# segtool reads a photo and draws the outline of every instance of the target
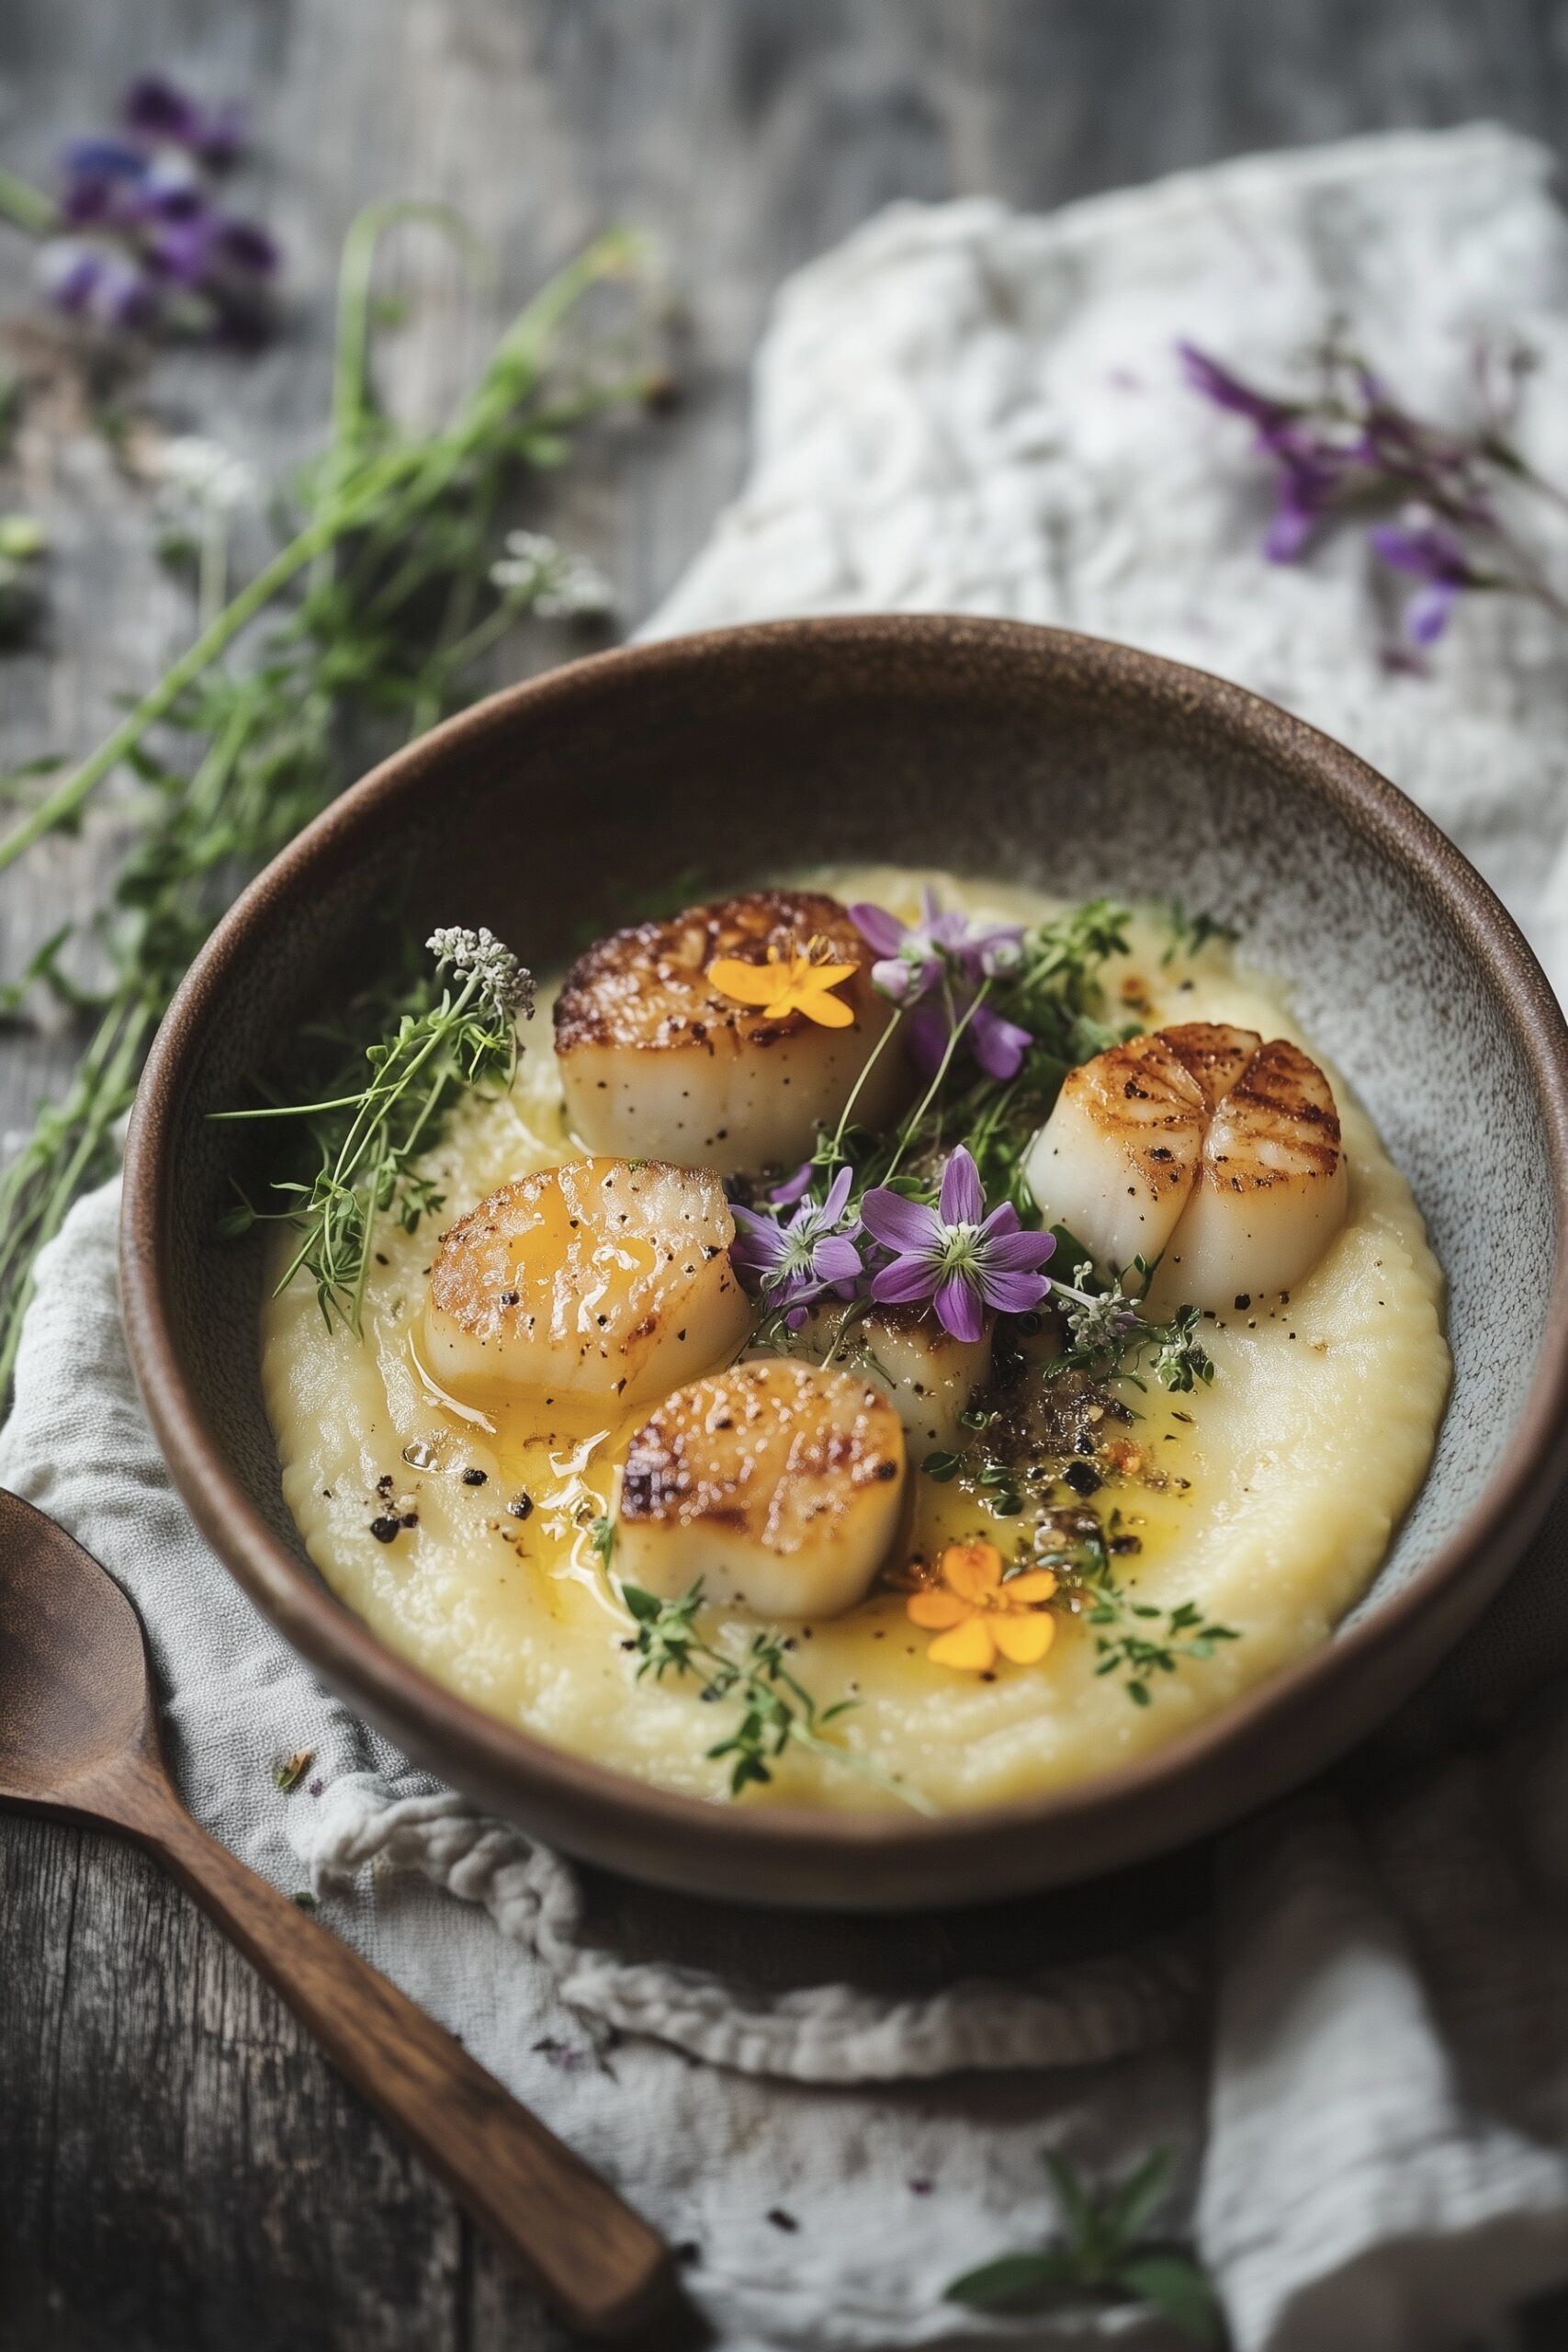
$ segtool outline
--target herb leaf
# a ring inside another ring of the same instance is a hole
[[[946,2300],[983,2310],[1022,2311],[1072,2289],[1077,2282],[1071,2257],[1064,2252],[1043,2250],[999,2256],[957,2278],[945,2290]]]
[[[1122,2183],[1096,2190],[1087,2183],[1068,2158],[1055,2150],[1041,2151],[1063,2211],[1067,2234],[1059,2245],[1002,2256],[958,2277],[945,2290],[946,2299],[976,2309],[1023,2312],[1067,2299],[1145,2304],[1195,2342],[1216,2344],[1223,2339],[1223,2318],[1218,2301],[1200,2264],[1182,2247],[1161,2243],[1141,2243],[1141,2232],[1167,2189],[1172,2163],[1170,2151],[1161,2148],[1145,2158]]]
[[[1239,936],[1238,931],[1205,911],[1188,915],[1179,898],[1172,898],[1164,910],[1170,933],[1169,940],[1160,957],[1162,968],[1168,968],[1179,957],[1193,959],[1212,941],[1234,945]]]
[[[1194,2342],[1210,2345],[1222,2341],[1223,2323],[1219,2303],[1206,2274],[1195,2258],[1178,2253],[1137,2256],[1123,2262],[1118,2269],[1118,2283],[1138,2300],[1148,2305]]]
[[[319,1144],[320,1162],[304,1200],[272,1214],[301,1228],[303,1238],[276,1287],[284,1289],[302,1265],[311,1273],[327,1329],[337,1319],[359,1333],[377,1215],[391,1214],[409,1233],[444,1200],[414,1163],[438,1137],[444,1118],[461,1091],[493,1080],[510,1086],[517,1057],[516,1015],[533,1015],[532,976],[488,933],[437,932],[429,942],[441,967],[452,967],[455,983],[443,988],[438,1001],[419,1015],[405,1010],[393,1034],[364,1051],[371,1077],[359,1089],[311,1103],[211,1114],[219,1122],[308,1118]],[[275,1181],[275,1191],[299,1194],[305,1189],[289,1180]],[[222,1221],[226,1232],[243,1228],[232,1209]]]
[[[772,1781],[771,1764],[792,1745],[808,1749],[862,1775],[921,1813],[931,1809],[923,1801],[886,1777],[872,1759],[823,1736],[822,1726],[854,1707],[853,1698],[840,1699],[823,1711],[788,1667],[789,1640],[773,1628],[755,1633],[739,1656],[705,1640],[696,1626],[705,1591],[700,1578],[678,1599],[666,1601],[629,1583],[620,1589],[637,1631],[630,1645],[640,1655],[636,1679],[699,1673],[705,1678],[699,1695],[705,1702],[737,1700],[742,1712],[734,1729],[706,1751],[710,1758],[730,1760],[730,1794]]]

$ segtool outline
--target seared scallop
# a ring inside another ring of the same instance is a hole
[[[570,1123],[591,1150],[655,1157],[725,1171],[798,1162],[812,1148],[817,1124],[837,1119],[892,1017],[892,1007],[871,987],[871,951],[837,899],[816,892],[762,890],[616,933],[588,950],[569,973],[555,1007],[555,1041]],[[762,967],[808,956],[822,970],[842,973],[817,997],[820,1017],[737,1000],[712,978],[714,967],[728,962]],[[880,1057],[857,1102],[856,1119],[879,1126],[892,1116],[908,1082],[896,1045]]]
[[[1209,1308],[1291,1287],[1314,1266],[1344,1219],[1348,1188],[1332,1088],[1319,1068],[1295,1046],[1225,1023],[1174,1025],[1111,1049],[1068,1075],[1056,1105],[1026,1157],[1025,1176],[1046,1218],[1066,1225],[1107,1271],[1121,1272],[1138,1256],[1158,1267],[1147,1296],[1150,1313],[1164,1317],[1184,1303]]]
[[[705,1170],[596,1158],[531,1174],[493,1193],[443,1237],[432,1269],[423,1324],[423,1353],[426,1370],[445,1387],[477,1396],[516,1389],[602,1408],[639,1405],[732,1356],[746,1338],[751,1311],[729,1262],[732,1218],[718,1178]]]
[[[1119,1271],[1139,1255],[1151,1262],[1164,1249],[1187,1202],[1197,1170],[1208,1107],[1203,1082],[1160,1032],[1111,1047],[1067,1074],[1050,1116],[1030,1147],[1024,1164],[1024,1177],[1048,1224],[1064,1224],[1100,1263]]]
[[[685,1387],[665,1399],[633,1440],[623,1476],[615,1555],[615,1570],[626,1581],[666,1598],[677,1597],[700,1577],[710,1600],[770,1618],[823,1618],[842,1612],[864,1596],[895,1540],[908,1468],[903,1431],[893,1406],[862,1376],[779,1358],[749,1362]]]
[[[926,1452],[956,1450],[964,1441],[961,1418],[990,1374],[994,1318],[987,1315],[981,1338],[969,1342],[948,1333],[931,1311],[908,1306],[877,1305],[852,1320],[839,1363],[859,1373],[886,1395],[899,1415],[914,1459],[919,1463]],[[800,1330],[783,1342],[790,1352],[819,1361],[832,1344],[848,1310],[829,1303],[808,1311]]]
[[[1277,1039],[1256,1051],[1240,1077],[1218,1101],[1206,1132],[1196,1181],[1149,1292],[1149,1311],[1161,1317],[1183,1303],[1214,1309],[1291,1289],[1314,1269],[1344,1222],[1348,1203],[1348,1176],[1333,1090],[1319,1067],[1293,1044]]]

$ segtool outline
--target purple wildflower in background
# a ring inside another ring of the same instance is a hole
[[[150,72],[135,78],[122,98],[121,116],[128,130],[151,142],[183,148],[212,170],[225,168],[238,158],[244,144],[245,111],[242,101],[224,101],[212,107],[203,106],[165,77]]]
[[[1280,467],[1276,508],[1263,546],[1273,561],[1295,561],[1358,458],[1358,443],[1314,424],[1302,406],[1261,392],[1192,344],[1183,341],[1177,345],[1188,384],[1217,407],[1247,419],[1256,429],[1257,447]]]
[[[1005,1020],[986,1001],[975,1002],[980,987],[1018,960],[1022,926],[989,923],[941,909],[933,890],[926,888],[920,922],[908,926],[884,909],[863,901],[850,909],[852,921],[877,957],[872,967],[872,981],[881,993],[909,1012],[907,1038],[915,1067],[929,1078],[940,1067],[955,1024],[964,1023],[964,1040],[979,1068],[996,1080],[1014,1077],[1031,1040],[1030,1033]]]
[[[1371,544],[1388,564],[1421,582],[1404,608],[1404,632],[1411,644],[1425,647],[1436,642],[1447,627],[1456,601],[1464,589],[1487,584],[1474,568],[1458,534],[1425,507],[1410,507],[1398,522],[1376,526],[1369,533]]]
[[[1277,432],[1298,417],[1298,406],[1259,391],[1190,342],[1179,339],[1177,347],[1187,383],[1214,405],[1248,418],[1263,435]]]
[[[795,1329],[804,1321],[807,1306],[830,1293],[845,1297],[864,1271],[856,1241],[861,1222],[843,1217],[854,1174],[847,1165],[839,1170],[822,1204],[803,1200],[787,1223],[737,1204],[732,1213],[739,1231],[729,1254],[739,1272],[750,1278],[772,1306],[786,1309],[785,1321]]]
[[[1418,652],[1443,635],[1461,593],[1483,589],[1524,594],[1568,620],[1568,601],[1559,593],[1536,550],[1510,519],[1511,496],[1524,491],[1568,508],[1568,496],[1532,468],[1513,437],[1519,387],[1533,359],[1522,345],[1505,352],[1507,390],[1499,405],[1484,345],[1475,352],[1483,414],[1472,428],[1457,429],[1416,416],[1351,348],[1331,336],[1317,356],[1318,383],[1310,400],[1290,401],[1261,391],[1190,343],[1178,345],[1186,382],[1213,405],[1252,424],[1258,448],[1279,467],[1278,501],[1264,548],[1274,560],[1293,560],[1333,506],[1377,505],[1404,512],[1370,528],[1367,541],[1377,557],[1420,583],[1404,610],[1404,646],[1383,649],[1384,666],[1420,673]]]
[[[1039,1270],[1054,1253],[1055,1237],[1048,1233],[1023,1231],[1012,1205],[1004,1203],[987,1215],[983,1190],[973,1157],[962,1145],[953,1151],[943,1169],[938,1208],[914,1202],[886,1186],[868,1190],[861,1204],[864,1230],[893,1255],[874,1275],[870,1295],[880,1303],[931,1302],[939,1323],[954,1338],[970,1342],[982,1337],[986,1309],[1018,1315],[1040,1306],[1051,1285]]]
[[[279,260],[276,244],[265,228],[217,205],[206,173],[231,163],[240,152],[243,119],[237,106],[204,107],[161,76],[145,75],[130,85],[122,103],[123,133],[77,139],[62,151],[58,231],[45,241],[39,258],[39,281],[53,305],[67,315],[106,327],[150,331],[166,325],[243,344],[262,339],[270,324],[266,289]]]

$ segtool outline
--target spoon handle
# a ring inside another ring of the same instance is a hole
[[[357,2091],[420,2154],[494,2244],[522,2265],[549,2301],[578,2330],[602,2337],[627,2335],[673,2300],[673,2275],[662,2240],[593,2171],[504,2090],[458,2043],[339,1939],[241,1862],[174,1804],[140,1826],[163,1859],[297,2014]]]

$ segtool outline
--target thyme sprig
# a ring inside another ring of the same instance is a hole
[[[1124,1676],[1127,1697],[1139,1708],[1152,1704],[1151,1678],[1174,1675],[1182,1658],[1206,1662],[1214,1657],[1216,1645],[1240,1639],[1237,1630],[1207,1619],[1195,1602],[1188,1600],[1165,1612],[1153,1604],[1134,1602],[1107,1575],[1100,1580],[1085,1622],[1096,1628],[1095,1647],[1100,1661],[1094,1670],[1097,1677]]]
[[[570,336],[573,314],[593,286],[634,273],[638,248],[619,232],[597,240],[539,291],[502,335],[473,389],[439,430],[408,434],[382,412],[372,385],[373,266],[381,240],[403,220],[428,220],[471,251],[472,232],[446,206],[394,201],[370,206],[350,228],[342,257],[331,440],[282,501],[293,533],[84,763],[56,781],[41,767],[7,798],[21,813],[0,844],[1,871],[49,832],[70,828],[111,774],[129,767],[143,786],[137,835],[99,926],[112,967],[107,986],[71,1010],[93,1023],[67,1092],[45,1109],[0,1183],[0,1395],[8,1384],[38,1250],[58,1229],[75,1193],[110,1174],[146,1048],[175,987],[233,890],[327,804],[355,772],[364,729],[413,736],[478,691],[474,667],[549,584],[547,565],[493,578],[507,504],[520,472],[559,465],[580,422],[648,392],[651,378],[614,345]],[[181,737],[195,748],[194,765],[175,748]]]
[[[1196,1383],[1212,1384],[1214,1365],[1197,1335],[1202,1314],[1196,1306],[1183,1306],[1168,1321],[1157,1322],[1145,1318],[1140,1306],[1153,1270],[1139,1257],[1132,1270],[1145,1285],[1137,1300],[1126,1295],[1120,1275],[1106,1288],[1091,1291],[1085,1286],[1095,1279],[1092,1266],[1087,1260],[1075,1266],[1073,1283],[1053,1280],[1053,1295],[1063,1304],[1071,1345],[1059,1362],[1061,1368],[1082,1368],[1099,1382],[1119,1375],[1144,1388],[1141,1367],[1146,1366],[1162,1386],[1175,1393],[1190,1393]]]
[[[821,1708],[788,1666],[791,1640],[774,1626],[753,1633],[739,1655],[720,1648],[703,1636],[696,1622],[705,1599],[701,1578],[678,1599],[667,1601],[628,1582],[620,1590],[636,1626],[632,1645],[640,1656],[636,1678],[662,1679],[666,1672],[703,1677],[698,1697],[708,1703],[737,1700],[741,1713],[733,1729],[706,1751],[708,1758],[730,1762],[730,1795],[773,1781],[772,1764],[790,1747],[803,1748],[859,1774],[921,1813],[932,1810],[921,1798],[890,1780],[872,1759],[825,1736],[825,1727],[853,1709],[858,1702],[851,1696]]]
[[[281,1293],[303,1266],[312,1277],[328,1330],[336,1319],[359,1333],[376,1216],[389,1213],[411,1234],[445,1199],[415,1162],[438,1137],[444,1118],[461,1091],[511,1083],[518,1057],[517,1021],[533,1017],[533,977],[489,930],[440,929],[427,941],[439,974],[451,970],[454,979],[424,1012],[404,1012],[393,1033],[365,1049],[370,1080],[356,1091],[315,1102],[215,1113],[220,1122],[310,1119],[321,1144],[321,1159],[311,1182],[276,1178],[272,1188],[289,1204],[276,1213],[258,1212],[244,1197],[224,1221],[225,1235],[236,1238],[270,1213],[301,1227],[303,1237],[276,1286]]]

